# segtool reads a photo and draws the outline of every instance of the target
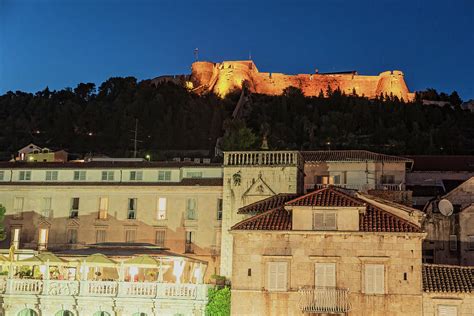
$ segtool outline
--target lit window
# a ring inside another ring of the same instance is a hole
[[[384,283],[384,270],[385,268],[383,264],[366,264],[364,273],[365,275],[365,294],[385,294]]]
[[[161,170],[159,171],[158,172],[158,181],[170,181],[171,179],[171,171],[165,171]]]
[[[113,181],[114,179],[114,171],[102,171],[102,181]]]
[[[79,201],[80,201],[78,197],[73,197],[71,200],[71,207],[70,214],[70,218],[76,218],[78,217],[79,207]]]
[[[449,250],[452,251],[457,251],[457,235],[450,235],[449,238]]]
[[[161,198],[158,198],[157,214],[157,218],[158,220],[162,220],[166,219],[166,213],[167,203],[167,199],[165,198],[159,197]]]
[[[137,199],[135,198],[129,198],[128,201],[128,210],[127,219],[136,219],[137,207]]]
[[[287,291],[287,270],[288,262],[267,262],[267,290],[272,291]]]
[[[186,219],[191,220],[196,220],[197,218],[197,207],[196,199],[192,198],[190,198],[186,200]]]
[[[336,230],[336,213],[334,212],[325,211],[323,212],[319,211],[313,213],[313,230]]]
[[[130,180],[133,181],[141,181],[143,178],[143,172],[141,171],[130,171]]]
[[[16,248],[14,249],[19,249],[20,245],[21,229],[19,228],[13,228],[11,234],[12,238],[11,239],[11,245],[12,245]]]
[[[156,234],[155,244],[160,247],[164,247],[165,245],[165,241],[166,231],[164,230],[158,230],[157,229]]]
[[[98,218],[103,220],[107,219],[108,205],[108,198],[106,197],[102,197],[100,198],[99,199],[99,214]]]
[[[74,181],[85,181],[86,179],[86,171],[74,171]]]
[[[46,173],[45,180],[48,181],[57,181],[58,179],[58,171],[46,171]]]
[[[48,229],[46,228],[41,228],[39,232],[39,236],[38,247],[39,250],[45,250],[47,249],[48,235]]]
[[[22,181],[27,181],[31,180],[31,171],[20,171],[19,174],[19,180]]]

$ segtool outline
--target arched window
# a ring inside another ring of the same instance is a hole
[[[38,316],[38,313],[35,311],[31,309],[26,308],[24,309],[17,314],[17,316]]]
[[[58,311],[55,315],[56,316],[74,316],[74,313],[68,310],[60,310],[62,311]]]
[[[102,311],[98,311],[94,313],[93,316],[109,316],[111,315],[107,312]]]

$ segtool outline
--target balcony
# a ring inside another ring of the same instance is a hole
[[[302,159],[300,153],[295,151],[248,151],[244,152],[224,152],[224,166],[240,166],[244,165],[249,166],[295,166],[302,167]]]
[[[331,186],[347,189],[365,192],[369,190],[373,190],[396,191],[405,191],[405,184],[400,183],[398,184],[375,184],[377,185],[371,184],[305,184],[305,192],[307,192],[324,188]]]
[[[346,313],[351,310],[351,305],[349,299],[349,290],[347,289],[331,287],[318,287],[314,288],[303,288],[299,290],[300,299],[299,300],[299,307],[303,313],[322,313],[333,314]]]

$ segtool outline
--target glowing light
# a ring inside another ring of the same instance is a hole
[[[135,278],[135,277],[138,273],[138,267],[134,266],[133,266],[129,268],[129,273],[131,277],[132,282]]]
[[[39,269],[42,274],[45,274],[46,273],[46,269],[47,269],[46,265],[41,265],[40,264]]]

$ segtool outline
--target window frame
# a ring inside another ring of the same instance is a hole
[[[132,220],[136,220],[137,218],[138,199],[136,198],[128,198],[127,209],[127,219]],[[133,203],[133,208],[131,208],[131,206]]]
[[[364,284],[363,291],[364,289],[364,294],[369,295],[382,295],[386,294],[386,265],[382,263],[364,263],[363,276]],[[370,277],[369,272],[373,273],[372,277],[373,279],[373,289],[369,289],[370,283],[367,279]],[[377,289],[378,282],[381,282],[382,289]],[[382,270],[382,276],[380,280],[380,274],[378,277],[377,274],[381,272],[379,271]]]
[[[223,200],[222,198],[218,198],[217,203],[217,211],[216,218],[218,221],[222,221],[223,213]]]
[[[58,179],[58,171],[56,170],[47,170],[45,174],[45,181],[57,181]]]
[[[197,212],[198,207],[197,202],[197,198],[190,197],[192,198],[186,198],[186,220],[197,220],[198,218],[198,210]],[[192,209],[188,207],[190,206],[190,205],[189,201],[194,201],[194,206]],[[190,216],[191,215],[193,216]]]
[[[101,173],[101,181],[114,181],[115,176],[114,178],[115,172],[112,170],[103,170]]]
[[[69,218],[77,218],[79,217],[80,199],[79,197],[73,197],[71,198],[71,202]],[[75,201],[77,201],[77,208],[75,208]]]
[[[19,181],[31,181],[31,170],[22,170],[20,171],[19,172]]]
[[[103,243],[107,241],[107,230],[105,229],[96,229],[96,243]],[[99,237],[101,237],[101,240],[99,240]]]
[[[289,261],[269,261],[265,263],[266,269],[266,280],[265,289],[270,292],[284,292],[288,291],[289,287],[289,282],[288,278],[289,274]],[[272,285],[272,268],[274,268],[275,273],[275,279],[273,287]],[[283,284],[279,284],[280,273],[284,274],[281,277]],[[284,271],[284,273],[280,271]]]
[[[458,240],[457,235],[453,234],[450,234],[449,237],[449,250],[450,252],[454,252],[458,251]]]
[[[155,231],[155,244],[159,247],[165,248],[166,238],[166,230],[164,229],[159,229]],[[162,238],[161,243],[159,243],[160,239],[159,237],[158,239],[158,234],[162,234]]]
[[[337,229],[337,221],[338,217],[337,215],[337,211],[329,210],[331,211],[325,210],[313,210],[312,217],[312,230],[317,231],[336,231]],[[322,215],[322,220],[323,224],[321,227],[317,227],[316,222],[316,216],[318,215]],[[334,226],[328,226],[327,223],[329,214],[330,215],[334,215]]]
[[[86,171],[84,170],[75,170],[73,173],[73,181],[85,181],[86,179]]]
[[[158,197],[157,202],[157,210],[156,217],[157,215],[157,220],[166,220],[167,218],[167,198],[165,197]],[[161,202],[164,201],[164,202],[162,205]],[[163,208],[161,207],[164,206]],[[161,216],[162,215],[164,216]]]
[[[132,181],[142,181],[143,179],[143,171],[139,170],[131,170],[129,174],[129,180]],[[133,174],[133,178],[132,176]]]

